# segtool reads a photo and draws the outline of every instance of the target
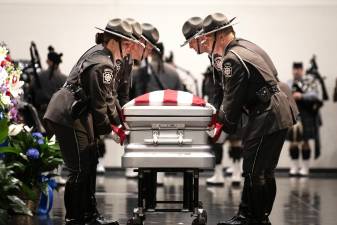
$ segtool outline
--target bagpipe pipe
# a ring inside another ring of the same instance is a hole
[[[20,80],[24,81],[23,92],[23,98],[20,102],[18,110],[24,121],[29,127],[33,127],[33,131],[43,133],[47,133],[40,119],[37,111],[35,107],[34,96],[34,92],[32,87],[33,81],[37,88],[41,88],[41,85],[38,74],[42,69],[40,57],[36,44],[32,41],[29,48],[30,54],[30,59],[25,59],[15,60],[14,63],[19,66],[22,71]]]
[[[33,96],[32,87],[33,81],[37,88],[41,88],[41,85],[38,74],[42,69],[40,57],[37,47],[34,41],[32,41],[29,48],[30,55],[30,59],[23,59],[15,60],[14,63],[19,66],[19,67],[22,71],[21,80],[25,82],[24,86],[23,87],[24,94],[24,98],[26,102],[33,103]]]

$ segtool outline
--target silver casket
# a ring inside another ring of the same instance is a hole
[[[211,151],[208,141],[208,135],[206,132],[211,121],[213,113],[212,108],[200,106],[173,106],[157,105],[159,106],[143,105],[139,106],[126,104],[123,108],[123,113],[127,130],[130,131],[128,140],[125,146],[125,152],[122,158],[122,167],[127,168],[197,168],[204,169],[213,168],[215,163],[215,158]]]

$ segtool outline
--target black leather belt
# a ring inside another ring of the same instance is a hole
[[[260,115],[260,114],[269,110],[270,110],[270,103],[269,105],[272,96],[277,93],[280,92],[280,89],[278,85],[274,85],[272,86],[265,86],[261,88],[256,92],[258,100],[259,100],[257,104],[253,107],[249,109],[245,108],[244,109],[247,115],[251,116],[255,116]]]

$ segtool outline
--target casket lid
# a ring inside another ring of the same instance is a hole
[[[128,117],[129,116],[157,116],[164,117],[162,116],[169,117],[201,117],[199,116],[206,117],[210,117],[214,114],[212,108],[203,107],[197,106],[130,106],[123,109],[124,115],[124,116]]]
[[[212,116],[216,112],[215,108],[211,105],[207,103],[201,98],[190,93],[181,91],[169,90],[162,90],[160,91],[156,91],[145,94],[134,99],[127,103],[123,108],[124,116],[156,116],[177,117],[186,116],[184,117],[193,116]]]

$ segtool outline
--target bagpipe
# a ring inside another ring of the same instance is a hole
[[[309,79],[301,80],[294,80],[294,82],[292,88],[293,92],[307,93],[309,91],[317,89],[317,85],[318,83],[321,88],[322,92],[322,96],[321,99],[323,100],[319,100],[308,102],[300,102],[300,105],[313,113],[318,113],[319,109],[323,106],[324,101],[328,101],[329,97],[324,80],[325,80],[325,77],[321,76],[320,71],[319,73],[318,66],[316,61],[316,57],[314,54],[313,56],[310,60],[310,68],[306,70],[306,76],[310,76],[310,78]]]
[[[312,82],[318,81],[322,89],[322,97],[323,101],[325,101],[329,100],[329,96],[327,91],[326,86],[324,81],[326,77],[322,77],[318,69],[318,66],[316,60],[316,55],[313,55],[313,56],[310,61],[311,67],[306,71],[306,75],[310,75],[314,78]]]

